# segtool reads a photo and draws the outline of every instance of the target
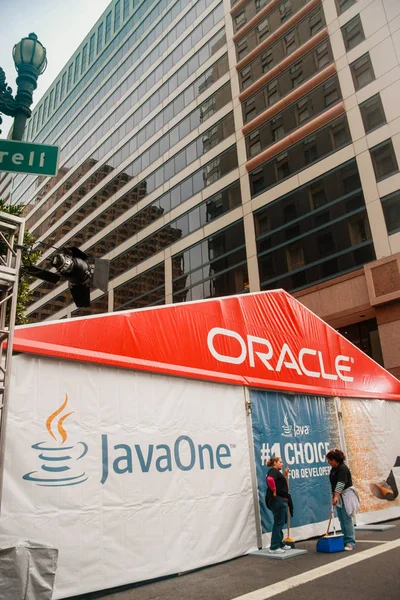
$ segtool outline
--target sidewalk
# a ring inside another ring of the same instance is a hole
[[[381,532],[373,531],[357,531],[357,549],[351,553],[323,554],[316,552],[316,539],[299,542],[296,547],[306,549],[308,553],[295,558],[280,561],[252,556],[246,556],[213,566],[184,574],[146,583],[75,597],[68,600],[92,600],[102,598],[109,600],[176,600],[180,599],[191,600],[231,600],[248,593],[334,562],[338,560],[347,559],[367,549],[380,547],[383,543],[400,539],[400,519],[390,521],[396,528]],[[379,556],[383,565],[397,573],[397,581],[393,596],[388,596],[386,589],[381,598],[388,600],[392,597],[398,599],[398,568],[400,556],[400,549],[392,551],[399,555],[392,566],[388,560],[391,551]],[[371,559],[351,567],[356,572],[365,568],[366,564],[376,560]],[[318,590],[322,579],[318,579],[313,584]],[[370,600],[381,596],[367,596]],[[384,577],[381,568],[380,575]]]

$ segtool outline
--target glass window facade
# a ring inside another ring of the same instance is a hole
[[[238,60],[242,59],[261,43],[265,38],[279,28],[287,18],[298,11],[306,4],[308,0],[286,0],[276,7],[259,23],[244,36],[237,45],[237,56]],[[236,14],[234,18],[235,29],[237,30],[244,25],[246,21],[245,11],[244,10]]]
[[[204,91],[212,84],[220,71],[220,66],[227,70],[228,64],[226,56],[216,63],[217,68],[213,67],[201,76],[159,114],[157,121],[152,121],[135,135],[130,141],[113,155],[117,161],[117,157],[120,161],[125,152],[129,154],[154,135],[155,129],[159,130],[173,118],[178,115],[187,102],[191,102],[193,95],[200,88]],[[181,122],[169,133],[145,153],[149,161],[151,152],[152,162],[169,149],[177,136],[181,135],[189,125],[188,133],[203,123],[231,99],[231,93],[230,84],[225,84]],[[110,161],[102,167],[90,162],[82,165],[82,170],[78,172],[54,193],[48,199],[32,217],[28,217],[27,223],[30,228],[39,217],[53,207],[56,201],[63,197],[65,193],[85,175],[94,164],[96,168],[95,172],[77,189],[72,194],[71,198],[79,202],[90,190],[110,173]],[[55,222],[70,209],[68,197],[64,197],[64,201],[58,209],[57,214],[49,215],[45,222],[35,231],[36,235],[45,233],[50,224]],[[129,181],[125,173],[115,177],[108,189],[120,188]],[[140,157],[124,167],[132,174],[139,172],[142,167],[142,158]],[[100,190],[101,197],[105,190]],[[213,109],[209,108],[211,100]],[[114,133],[118,134],[118,130]]]
[[[272,118],[246,136],[246,146],[248,158],[253,157],[261,151],[273,144],[283,137],[289,134],[299,127],[323,112],[334,103],[339,101],[342,97],[338,79],[336,75],[318,87],[314,89],[307,95],[297,100],[283,111],[277,114]]]
[[[353,160],[298,189],[294,192],[276,200],[254,214],[261,287],[264,290],[281,287],[290,292],[331,278],[360,267],[367,262],[374,260],[375,256],[361,185],[355,160]]]
[[[198,243],[192,246],[183,252],[175,255],[172,258],[173,298],[174,303],[230,295],[243,292],[247,289],[248,279],[243,221],[241,220]]]
[[[101,257],[113,250],[193,195],[197,194],[238,166],[236,147],[233,146],[198,170],[152,202],[119,227],[115,227],[113,231],[90,248],[90,254],[96,257]],[[129,191],[69,241],[69,245],[79,246],[88,241],[101,230],[109,229],[118,217],[146,196],[146,181],[140,184]],[[131,250],[118,256],[112,261],[110,270],[113,278],[119,275],[175,241],[180,237],[173,227],[168,226],[168,230],[154,240],[148,239],[141,243],[135,245],[133,240]],[[237,188],[229,188],[218,201],[214,198],[216,203],[226,207],[225,212],[235,207],[238,202]],[[95,199],[98,204],[91,203],[77,211],[73,217],[73,223],[78,223],[102,203],[102,196]],[[35,289],[30,305],[48,293],[52,286],[46,283],[42,283]],[[68,222],[56,233],[60,236],[65,235],[71,228],[72,223]],[[218,209],[211,206],[209,211],[218,213]],[[55,239],[51,236],[46,239],[46,244]],[[196,209],[190,219],[193,224],[196,220],[194,216]]]
[[[289,176],[294,175],[314,162],[323,158],[350,143],[351,139],[347,121],[347,118],[344,116],[337,119],[296,144],[291,146],[285,151],[266,162],[249,173],[251,192],[253,197],[263,192]]]
[[[300,59],[294,64],[283,72],[275,79],[268,82],[268,84],[244,101],[242,105],[244,122],[248,122],[292,91],[292,90],[312,77],[320,70],[333,62],[333,57],[330,42],[326,41],[321,44]]]
[[[203,38],[217,23],[222,22],[223,12],[222,5],[218,5],[208,16],[173,52],[167,56],[160,66],[139,84],[136,83],[144,72],[153,66],[158,57],[166,55],[166,50],[176,39],[180,24],[187,29],[200,14],[207,0],[199,0],[157,46],[143,59],[143,54],[148,46],[154,42],[157,31],[153,30],[155,35],[146,37],[133,49],[125,43],[115,56],[118,57],[123,48],[132,53],[118,68],[111,79],[106,74],[99,74],[91,85],[91,89],[95,89],[97,80],[104,85],[83,108],[79,102],[69,109],[53,131],[54,133],[64,127],[62,138],[66,139],[75,130],[79,130],[67,145],[63,145],[60,157],[60,166],[70,152],[80,146],[79,157],[75,152],[66,166],[69,169],[83,156],[94,146],[93,138],[87,140],[84,146],[78,144],[84,134],[79,126],[86,116],[96,108],[90,120],[86,122],[84,131],[88,131],[95,126],[97,139],[103,137],[104,133],[135,104],[171,69],[175,61],[182,57],[189,48]],[[225,35],[223,29],[197,52],[201,61],[191,60],[181,68],[182,78],[173,77],[168,84],[169,88],[173,83],[173,89],[177,87],[211,55],[217,52],[225,42]],[[35,183],[30,184],[24,175],[25,183],[20,192],[17,188],[22,180],[16,181],[15,196],[21,202],[28,203],[36,187]],[[157,30],[170,22],[173,10],[179,15],[180,5],[186,6],[185,0],[178,0],[169,13],[166,13],[157,26]],[[134,86],[132,93],[119,107],[117,114],[111,114],[107,120],[103,116],[110,110],[115,113],[115,105],[124,92],[129,86]],[[104,103],[104,97],[135,61],[139,61],[136,68],[124,79],[120,83]],[[78,93],[87,76],[83,76],[67,99],[69,100]],[[166,0],[160,0],[144,21],[152,18],[155,10],[159,13]],[[60,143],[57,135],[50,143]],[[143,108],[140,120],[148,114]],[[49,141],[49,136],[43,139],[41,134],[41,142]],[[65,122],[71,123],[65,128]],[[104,51],[101,57],[108,52]],[[114,65],[112,60],[110,66]]]
[[[242,90],[258,79],[278,64],[296,49],[298,48],[319,31],[325,24],[325,19],[322,7],[319,7],[283,36],[263,51],[239,73],[239,81]],[[249,71],[249,75],[244,76],[243,71]]]
[[[118,287],[114,291],[114,310],[132,310],[132,309],[165,304],[165,285],[164,264],[161,263]]]

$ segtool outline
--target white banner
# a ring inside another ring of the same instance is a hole
[[[353,482],[360,494],[361,506],[357,516],[357,524],[365,524],[374,523],[400,516],[400,402],[379,400],[361,400],[345,398],[341,400],[340,408],[342,416],[341,423],[343,427],[348,465],[351,469]]]
[[[62,598],[185,571],[232,558],[257,549],[243,390],[239,387],[163,376],[87,364],[19,355],[13,358],[13,380],[7,434],[6,467],[2,508],[1,533],[54,545],[60,551],[54,598]]]

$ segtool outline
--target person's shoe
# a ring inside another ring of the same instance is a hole
[[[370,484],[370,491],[376,498],[389,501],[393,501],[395,498],[395,493],[391,487],[388,483],[384,481],[384,482]]]
[[[350,551],[354,550],[354,546],[348,545],[347,544],[344,548],[345,551]]]
[[[284,554],[285,552],[285,550],[281,548],[276,548],[278,549],[269,549],[268,553],[279,554]]]
[[[292,547],[288,545],[285,545],[280,548],[286,551],[287,550],[291,550],[292,548]]]

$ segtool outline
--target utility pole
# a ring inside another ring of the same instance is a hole
[[[21,263],[21,249],[24,237],[25,222],[23,218],[0,212],[0,514],[3,486],[7,418],[11,379],[11,369],[15,323],[18,297],[19,274]]]

